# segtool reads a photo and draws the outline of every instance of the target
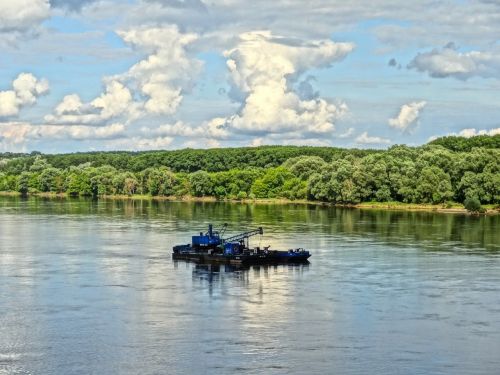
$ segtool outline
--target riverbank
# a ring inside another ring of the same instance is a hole
[[[153,196],[147,195],[135,194],[133,195],[102,195],[98,199],[125,200],[142,200],[165,201],[190,202],[223,202],[253,204],[302,204],[323,206],[368,209],[393,210],[416,211],[427,211],[447,213],[458,213],[467,214],[469,213],[462,204],[454,202],[439,204],[418,204],[398,202],[364,202],[356,204],[337,204],[326,202],[303,200],[291,200],[283,198],[249,199],[226,199],[220,200],[215,197],[204,197],[184,196],[180,197],[174,196]],[[32,193],[28,196],[35,197],[65,199],[72,197],[65,193],[46,193]],[[500,214],[500,205],[482,205],[487,214]],[[17,192],[0,192],[0,196],[5,196],[18,197],[22,195]]]

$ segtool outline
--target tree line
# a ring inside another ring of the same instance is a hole
[[[138,153],[89,153],[60,155],[20,154],[0,159],[0,191],[16,191],[24,194],[42,192],[64,193],[74,196],[97,196],[119,194],[130,195],[139,194],[155,196],[213,196],[220,199],[286,198],[291,200],[304,199],[342,204],[352,204],[369,201],[419,203],[463,202],[473,198],[484,204],[500,204],[500,159],[499,136],[488,137],[484,147],[478,147],[478,139],[486,139],[482,136],[473,138],[449,137],[418,147],[394,146],[384,151],[354,150],[320,147],[267,146],[254,148],[205,150],[186,150]]]
[[[334,154],[348,152],[353,155],[362,156],[379,151],[373,150],[361,150],[357,149],[345,150],[339,148],[329,147],[287,146],[262,146],[259,147],[225,148],[204,150],[198,149],[186,149],[166,151],[153,151],[131,152],[120,151],[114,152],[88,152],[80,153],[43,155],[36,151],[29,154],[8,153],[0,154],[0,160],[9,160],[7,164],[0,167],[5,173],[18,174],[30,168],[38,156],[42,156],[51,165],[56,168],[63,169],[88,163],[94,167],[111,166],[119,170],[130,171],[135,173],[140,172],[150,167],[157,167],[167,166],[171,171],[191,173],[200,170],[211,172],[226,171],[232,169],[244,169],[248,167],[277,167],[290,158],[300,156],[318,156],[329,162]]]

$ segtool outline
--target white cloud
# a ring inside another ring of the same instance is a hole
[[[0,26],[0,34],[17,30],[28,35],[49,16],[47,2],[61,9],[52,10],[52,16],[67,17],[83,25],[86,32],[68,34],[62,29],[42,28],[41,38],[22,45],[18,52],[11,52],[6,61],[20,61],[19,66],[40,63],[74,64],[75,68],[103,62],[102,54],[108,56],[101,69],[92,71],[109,71],[130,62],[131,53],[136,53],[136,64],[117,72],[124,73],[103,78],[103,91],[87,101],[88,92],[75,91],[63,99],[46,118],[46,124],[80,126],[90,125],[103,127],[115,123],[125,124],[129,136],[149,139],[170,137],[192,138],[196,143],[212,139],[230,144],[247,143],[254,137],[277,143],[292,139],[296,142],[306,139],[332,140],[336,138],[355,138],[362,131],[346,130],[341,122],[338,132],[333,129],[348,109],[346,105],[316,93],[315,86],[333,87],[353,78],[359,69],[371,69],[375,60],[368,57],[361,68],[356,64],[344,70],[341,79],[333,79],[329,72],[322,83],[303,79],[317,68],[324,68],[348,54],[353,45],[345,44],[348,50],[339,48],[339,57],[327,49],[329,45],[341,46],[329,40],[338,31],[351,30],[357,36],[375,33],[386,45],[375,44],[375,48],[402,46],[406,52],[417,46],[423,53],[414,67],[435,76],[467,77],[472,76],[496,76],[498,72],[497,48],[500,8],[490,1],[470,2],[444,1],[431,7],[418,1],[399,8],[391,2],[378,0],[369,3],[361,1],[313,0],[309,2],[255,0],[250,8],[243,0],[216,0],[209,2],[198,0],[140,0],[125,2],[114,0],[67,0],[24,0],[14,1],[0,0],[0,23],[17,18],[16,26]],[[226,56],[233,89],[231,98],[242,104],[240,108],[213,94],[222,80],[219,63],[213,56],[227,49]],[[201,67],[196,55],[207,50],[210,55],[200,54],[200,59],[208,59],[207,74],[191,103],[201,102],[198,108],[181,105],[194,85]],[[390,125],[399,130],[411,129],[417,122],[422,109],[418,109],[414,120],[411,107],[405,115],[402,107],[400,113],[391,114]],[[19,113],[18,96],[12,90],[0,92],[0,111],[14,117]],[[355,122],[362,124],[375,112],[363,113],[366,92],[352,98],[352,108],[361,108],[355,115]],[[431,52],[432,46],[444,45],[449,39],[475,50],[468,53],[450,46]],[[116,43],[108,32],[121,28],[120,35],[126,43]],[[58,84],[73,81],[63,68]],[[457,130],[469,121],[463,119],[452,128]],[[271,32],[246,32],[260,29],[264,24]],[[25,11],[3,12],[2,6]],[[68,13],[67,9],[82,9],[82,14]],[[400,70],[398,78],[404,80],[409,73]],[[481,106],[493,97],[483,95]],[[392,82],[380,84],[381,93]],[[494,83],[481,81],[480,85],[488,85],[490,90]],[[437,92],[444,92],[448,87],[436,87]],[[57,92],[67,92],[67,88],[59,86]],[[401,53],[393,53],[396,58],[401,62]],[[37,115],[37,111],[27,111],[30,116]],[[46,7],[46,15],[38,11]],[[151,129],[140,131],[147,124]],[[22,99],[29,103],[30,95]],[[483,89],[476,85],[470,90]]]
[[[339,135],[338,134],[338,138],[344,139],[342,138],[348,138],[354,134],[355,130],[353,127],[351,127],[348,129],[343,133]]]
[[[41,23],[49,17],[50,13],[50,7],[47,0],[0,0],[0,45],[15,45],[20,37],[31,35],[35,35],[39,31]]]
[[[428,142],[430,142],[441,137],[446,136],[459,136],[463,137],[468,138],[480,135],[486,135],[490,136],[499,135],[500,133],[500,128],[486,129],[478,130],[474,128],[466,128],[468,129],[464,129],[457,133],[453,132],[454,133],[449,133],[445,135],[434,135],[428,138]]]
[[[469,129],[464,129],[458,133],[458,135],[464,137],[468,138],[479,135],[487,135],[491,136],[500,134],[500,128],[496,128],[487,130],[478,130],[474,128],[467,128]]]
[[[56,106],[55,111],[56,115],[73,114],[78,114],[83,105],[83,104],[80,98],[77,94],[72,94],[64,97],[62,101]]]
[[[465,80],[474,76],[489,77],[500,77],[500,51],[498,48],[487,51],[478,51],[460,52],[453,44],[449,44],[441,49],[434,49],[429,52],[421,53],[417,54],[407,67],[422,72],[426,72],[432,77],[438,78],[449,77]]]
[[[21,108],[27,106],[35,104],[38,97],[47,94],[49,90],[49,85],[47,80],[43,79],[39,80],[30,73],[22,73],[12,82],[12,90],[0,91],[0,117],[8,117],[17,116]]]
[[[102,127],[96,127],[81,125],[66,126],[62,125],[46,125],[48,124],[37,125],[21,122],[9,122],[0,124],[0,140],[5,149],[15,150],[17,146],[33,140],[44,139],[60,140],[69,139],[81,140],[98,139],[112,139],[124,136],[125,132],[125,128],[123,124],[117,123]]]
[[[189,91],[202,65],[200,61],[189,58],[186,51],[186,46],[197,38],[195,34],[181,34],[175,25],[156,28],[140,28],[117,32],[125,42],[137,49],[148,54],[146,58],[133,65],[127,72],[104,78],[105,84],[105,91],[98,97],[88,103],[83,103],[77,94],[66,95],[56,107],[53,114],[45,116],[45,122],[61,124],[85,124],[102,125],[117,120],[129,123],[147,115],[171,115],[176,112],[182,100],[184,91]]]
[[[410,5],[403,7],[393,6],[392,10],[387,9],[391,3],[387,1],[380,1],[379,6],[391,15],[385,19],[391,18],[400,22],[386,22],[374,27],[376,36],[384,43],[393,47],[406,49],[412,47],[425,48],[429,46],[444,45],[451,40],[460,42],[464,45],[474,45],[491,46],[498,40],[500,7],[493,5],[494,1],[469,1],[465,2],[449,0],[434,2],[431,7],[427,2],[414,2]]]
[[[296,139],[292,138],[290,139],[284,139],[278,144],[288,145],[303,146],[326,147],[331,146],[330,142],[328,140],[324,139],[315,138],[301,139]],[[276,144],[276,142],[273,143]]]
[[[118,116],[126,112],[130,112],[132,104],[132,95],[129,89],[119,82],[113,80],[107,83],[105,92],[91,102],[91,105],[101,110],[101,116],[105,119],[107,119]]]
[[[78,124],[101,125],[105,124],[114,119],[122,117],[127,123],[138,117],[138,104],[133,102],[132,94],[130,90],[121,83],[112,79],[107,84],[105,88],[105,92],[95,99],[88,103],[83,103],[77,94],[66,95],[63,99],[56,107],[53,115],[46,115],[44,119],[47,123],[60,124]]]
[[[252,140],[249,146],[252,147],[258,147],[262,145],[264,140],[263,139],[262,137],[258,137],[253,139]]]
[[[164,124],[159,126],[155,128],[145,126],[141,128],[141,132],[146,135],[165,136],[197,137],[205,135],[205,130],[200,127],[192,127],[178,120],[175,124]]]
[[[153,127],[144,126],[141,128],[141,132],[146,135],[165,136],[175,136],[184,137],[201,138],[224,139],[229,137],[229,132],[222,126],[217,121],[224,121],[220,119],[215,119],[197,126],[192,126],[179,121],[173,124],[164,124],[155,128]]]
[[[418,102],[412,102],[401,106],[399,113],[396,117],[388,120],[389,125],[394,128],[399,129],[403,131],[407,129],[416,122],[417,122],[421,111],[422,111],[426,104],[425,100]]]
[[[2,0],[0,3],[0,32],[17,31],[24,31],[31,28],[35,24],[39,24],[48,17],[50,8],[47,0]]]
[[[208,149],[209,148],[220,148],[221,146],[220,142],[219,141],[215,139],[211,139],[209,138],[206,143]]]
[[[267,30],[242,34],[236,47],[225,52],[233,86],[243,101],[241,110],[232,117],[213,119],[219,129],[228,128],[243,133],[285,133],[299,130],[305,133],[325,133],[334,131],[334,123],[348,111],[345,103],[335,104],[321,98],[302,100],[292,87],[302,73],[312,68],[324,68],[344,58],[355,47],[348,43],[336,43],[330,40],[310,41],[306,42],[274,36]]]
[[[149,53],[147,57],[134,65],[124,74],[116,76],[118,80],[131,84],[137,91],[145,97],[144,110],[151,114],[171,114],[175,113],[182,100],[184,91],[189,91],[194,84],[194,81],[202,67],[201,61],[188,57],[186,47],[198,38],[196,34],[181,34],[175,25],[155,28],[140,28],[117,32],[125,42],[140,50]]]
[[[133,151],[148,150],[156,150],[167,149],[171,145],[175,138],[169,137],[155,137],[151,138],[135,136],[110,141],[106,143],[106,148],[113,150],[129,150]]]
[[[0,91],[0,117],[6,117],[18,115],[20,106],[18,99],[15,92],[11,90],[7,91]]]
[[[196,149],[220,148],[221,146],[219,140],[211,138],[199,138],[201,139],[194,140],[192,139],[185,142],[182,145],[183,148],[198,148]]]
[[[361,144],[388,144],[392,142],[389,139],[383,138],[376,136],[369,136],[367,132],[363,132],[362,134],[358,136],[355,140],[356,143]]]
[[[36,102],[36,98],[49,92],[49,85],[47,80],[43,79],[39,80],[34,76],[30,73],[21,73],[13,82],[12,86],[18,98],[22,105],[31,105]]]
[[[303,134],[297,133],[288,133],[284,135],[282,134],[271,134],[264,137],[259,137],[253,138],[250,143],[246,142],[241,145],[247,145],[251,147],[256,147],[264,145],[283,145],[306,146],[332,146],[328,138],[318,138],[312,137],[304,138]]]
[[[245,0],[214,0],[210,1],[192,0],[143,0],[134,6],[130,5],[123,10],[129,14],[128,21],[133,24],[178,24],[181,29],[205,35],[203,45],[216,45],[225,47],[234,36],[247,31],[260,29],[264,26],[276,34],[294,36],[307,39],[329,38],[339,32],[356,31],[358,24],[364,30],[371,32],[388,47],[419,48],[445,44],[452,39],[466,45],[491,45],[497,42],[500,29],[499,22],[500,7],[493,1],[466,1],[444,0],[430,4],[424,1],[406,2],[403,7],[399,2],[383,0],[364,1],[360,0],[343,1],[339,0],[310,0],[306,2],[297,0],[281,1],[253,0],[251,7]],[[116,11],[116,4],[108,5],[109,11]],[[372,23],[365,23],[372,20],[377,20]]]

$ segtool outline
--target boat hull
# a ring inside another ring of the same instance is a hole
[[[290,253],[283,251],[273,251],[268,253],[264,253],[233,255],[213,254],[194,252],[180,252],[171,254],[174,260],[184,260],[199,263],[210,263],[244,265],[263,264],[275,264],[298,263],[308,263],[309,253],[302,254],[294,253]]]

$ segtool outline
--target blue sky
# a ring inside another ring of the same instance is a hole
[[[500,3],[495,1],[420,1],[412,3],[376,0],[372,2],[324,0],[273,2],[258,0],[253,2],[218,0],[207,2],[200,0],[67,0],[0,0],[0,152],[40,151],[54,153],[93,150],[130,150],[254,146],[264,144],[324,145],[383,148],[396,144],[420,145],[435,137],[452,134],[468,135],[500,133]]]

